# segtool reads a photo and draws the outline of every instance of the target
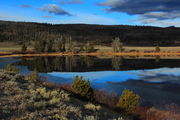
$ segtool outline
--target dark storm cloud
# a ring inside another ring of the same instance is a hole
[[[168,12],[180,10],[180,1],[178,0],[109,0],[103,3],[98,3],[98,5],[106,6],[111,7],[107,10],[112,11],[125,12],[129,14],[143,14],[145,13],[158,11],[161,12]]]
[[[83,4],[83,0],[57,0],[62,4]]]
[[[172,19],[179,18],[180,16],[179,11],[180,13],[180,0],[108,0],[102,3],[98,3],[97,5],[106,6],[109,8],[104,9],[109,12],[123,12],[132,15],[139,15],[148,18],[165,19]]]
[[[29,8],[33,6],[25,4],[20,6],[22,8]]]
[[[72,15],[58,6],[59,5],[53,4],[47,4],[49,5],[45,5],[42,7],[38,9],[45,12],[56,14],[54,15],[66,15],[70,16]]]

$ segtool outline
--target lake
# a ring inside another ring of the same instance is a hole
[[[76,75],[83,76],[85,79],[90,80],[92,87],[98,90],[104,90],[108,92],[112,92],[120,95],[123,89],[129,89],[140,95],[142,98],[141,105],[149,106],[153,106],[161,108],[168,104],[175,104],[180,105],[180,58],[165,58],[161,59],[159,56],[153,57],[152,56],[148,57],[132,57],[112,56],[114,57],[102,56],[97,57],[89,56],[67,56],[63,57],[27,57],[5,58],[0,58],[0,68],[4,68],[7,64],[12,63],[21,69],[21,74],[30,74],[36,68],[40,73],[40,75],[46,77],[47,81],[58,84],[71,84],[73,79]]]

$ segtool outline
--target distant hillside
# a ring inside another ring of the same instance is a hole
[[[141,26],[137,26],[115,25],[99,25],[77,24],[58,24],[54,25],[50,24],[32,23],[22,22],[16,22],[0,21],[0,42],[5,41],[12,41],[21,43],[23,42],[27,42],[34,41],[38,39],[42,36],[46,36],[48,39],[48,36],[53,36],[54,38],[58,38],[61,34],[67,35],[71,35],[74,41],[85,42],[90,41],[88,42],[93,42],[97,44],[107,44],[111,43],[113,38],[119,36],[122,41],[125,45],[134,46],[151,46],[159,44],[161,46],[179,46],[180,44],[180,28],[172,27],[163,28],[157,27]]]

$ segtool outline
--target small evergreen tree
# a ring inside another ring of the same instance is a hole
[[[45,52],[46,45],[46,41],[44,39],[40,39],[40,40],[35,42],[34,49],[35,47],[36,52]]]
[[[69,52],[74,52],[74,43],[72,41],[72,37],[71,36],[67,36],[66,39],[67,48],[66,51]]]
[[[119,51],[122,52],[124,51],[123,44],[120,40],[119,45]]]
[[[66,50],[66,40],[64,36],[62,38],[62,52],[65,52]]]
[[[21,52],[26,52],[27,50],[27,46],[24,44],[23,43],[21,50]]]
[[[122,95],[121,95],[117,104],[117,107],[124,110],[124,111],[129,112],[131,111],[137,106],[140,99],[140,96],[134,93],[132,93],[134,92],[126,89],[124,91],[123,89]]]
[[[57,43],[57,51],[60,52],[64,52],[63,49],[63,45],[62,41],[59,40]]]
[[[89,79],[88,81],[84,79],[83,79],[82,75],[81,77],[76,76],[73,81],[72,85],[71,86],[72,91],[75,93],[80,95],[85,98],[89,100],[93,100],[95,95],[94,96],[94,92],[90,85]]]
[[[85,51],[88,52],[89,48],[88,50],[89,43],[86,43],[85,47]]]
[[[37,45],[39,45],[37,40],[36,42],[35,40],[34,47],[35,51],[38,52],[38,50],[39,46]]]
[[[53,40],[50,40],[46,42],[46,52],[53,52]]]
[[[84,45],[80,45],[80,52],[84,51]]]
[[[85,47],[85,50],[88,54],[90,52],[94,52],[95,51],[94,46],[93,44],[87,43]]]
[[[160,48],[158,44],[155,49],[156,52],[160,52]]]
[[[41,52],[45,52],[46,42],[45,40],[40,40],[39,43],[39,51]]]
[[[95,45],[91,44],[90,43],[88,52],[94,52],[95,50],[94,46]]]

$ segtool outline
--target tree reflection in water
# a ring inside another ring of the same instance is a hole
[[[35,69],[39,71],[40,72],[50,72],[55,71],[64,72],[64,71],[68,72],[79,71],[83,71],[87,69],[92,67],[94,64],[94,58],[96,57],[88,56],[81,57],[75,56],[67,56],[63,57],[31,57],[33,58],[27,57],[23,57],[20,62],[16,63],[19,65],[27,66],[29,68],[27,69],[33,70]]]
[[[123,65],[123,57],[121,56],[113,56],[112,59],[112,68],[115,70],[120,70],[122,65]]]
[[[154,59],[150,58],[130,58],[119,56],[107,57],[83,56],[65,56],[55,57],[50,56],[52,57],[22,57],[22,59],[18,62],[15,64],[20,65],[27,66],[29,70],[33,71],[35,69],[41,72],[47,73],[48,72],[80,72],[99,71],[114,71],[129,70],[152,69],[164,67],[170,67],[168,68],[176,67],[180,67],[180,64],[178,64],[180,60],[180,59],[162,59],[158,56],[154,57]]]

